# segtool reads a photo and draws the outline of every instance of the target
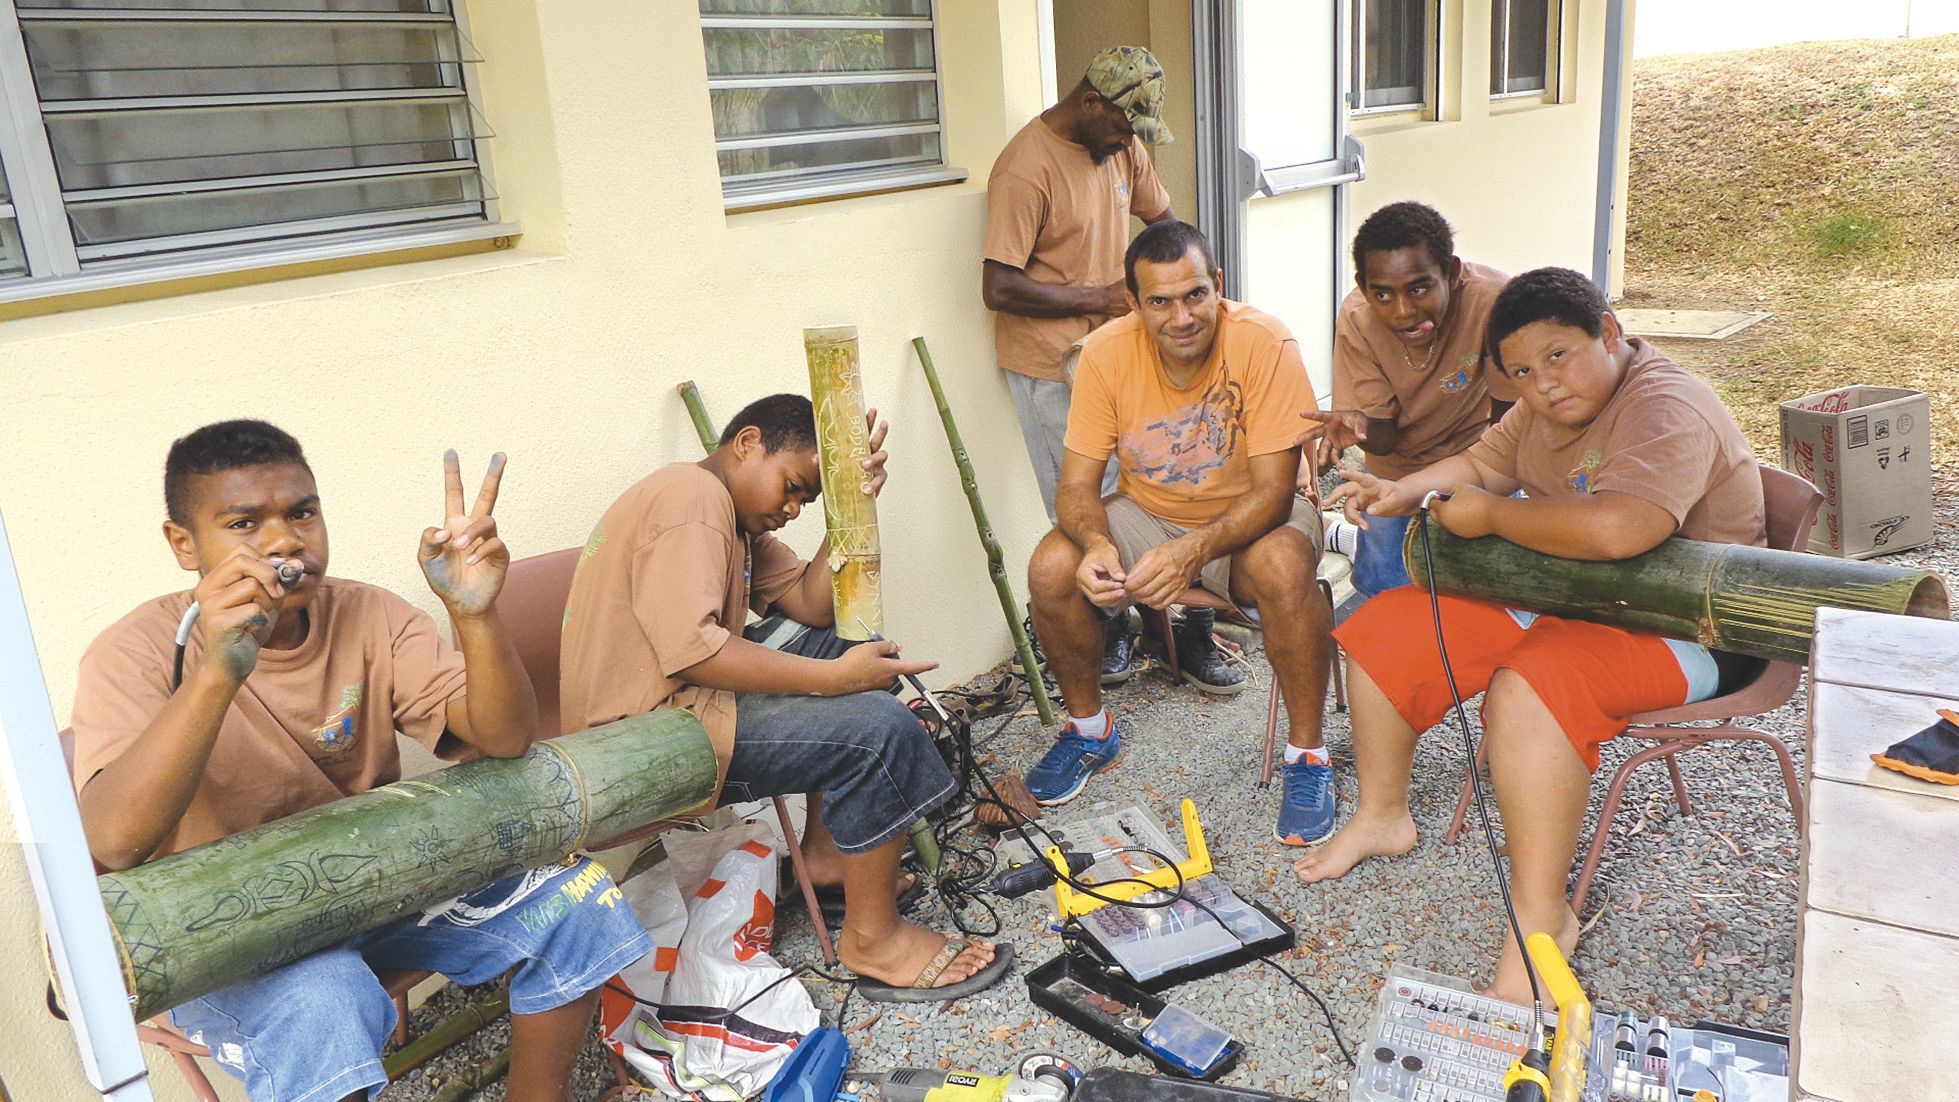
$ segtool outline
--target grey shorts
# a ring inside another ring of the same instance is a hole
[[[1125,568],[1132,566],[1148,550],[1193,530],[1150,514],[1126,494],[1113,494],[1104,499],[1110,532]],[[1306,536],[1313,549],[1312,558],[1300,583],[1310,586],[1323,550],[1324,533],[1322,516],[1314,503],[1296,494],[1292,499],[1292,511],[1284,526],[1296,529]],[[1230,601],[1230,555],[1207,562],[1200,570],[1196,583],[1215,595]]]
[[[957,784],[932,741],[910,709],[889,692],[862,692],[838,697],[737,693],[734,746],[719,804],[724,805],[795,793],[822,792],[821,817],[843,854],[863,853],[902,835],[918,818],[953,796]],[[775,615],[748,627],[743,635],[752,642],[809,658],[834,659],[855,644],[839,638],[833,630],[808,627]]]

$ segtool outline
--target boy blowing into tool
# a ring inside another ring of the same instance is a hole
[[[78,802],[92,854],[107,869],[123,870],[399,779],[398,729],[446,758],[471,748],[491,757],[515,757],[528,750],[536,721],[534,693],[496,609],[509,558],[492,515],[504,464],[495,456],[474,505],[466,508],[456,453],[446,454],[444,519],[421,534],[417,557],[430,587],[448,613],[461,650],[449,646],[430,617],[382,588],[328,576],[328,533],[313,475],[296,439],[261,420],[208,424],[174,443],[166,461],[164,535],[180,566],[200,575],[194,588],[144,603],[98,637],[83,659],[73,715]],[[373,969],[428,969],[472,985],[511,971],[512,1046],[508,1098],[560,1102],[604,980],[651,949],[650,940],[627,906],[597,904],[610,880],[549,923],[520,923],[522,900],[553,895],[592,865],[584,858],[514,876],[176,1008],[169,1018],[262,1102],[366,1097],[387,1082],[379,1057],[396,1011]],[[201,615],[180,654],[172,639],[193,601]]]
[[[568,728],[594,726],[664,706],[686,707],[699,717],[713,740],[723,777],[719,800],[723,804],[794,793],[810,793],[802,850],[820,895],[841,885],[845,908],[839,955],[861,977],[858,993],[878,1001],[943,1000],[986,987],[1004,974],[1010,955],[982,942],[951,939],[899,917],[900,860],[911,823],[955,794],[955,781],[915,716],[887,691],[899,676],[931,670],[936,663],[905,660],[888,640],[845,645],[835,633],[831,583],[826,568],[828,538],[806,562],[771,534],[797,517],[822,491],[814,418],[809,399],[785,393],[753,402],[728,422],[715,451],[702,461],[670,463],[629,488],[604,514],[585,548],[568,601],[562,648],[562,706]],[[885,481],[884,427],[871,412],[870,451],[860,492],[876,495]],[[768,617],[745,628],[749,611]]]
[[[1505,287],[1491,311],[1487,340],[1498,369],[1520,389],[1520,403],[1468,450],[1395,481],[1352,471],[1330,500],[1344,501],[1347,516],[1410,516],[1432,490],[1451,496],[1430,506],[1434,518],[1459,537],[1498,536],[1545,554],[1583,560],[1618,560],[1646,552],[1671,536],[1758,546],[1766,542],[1760,476],[1748,444],[1711,388],[1637,338],[1626,338],[1600,291],[1579,273],[1549,267],[1518,276]],[[1446,596],[1439,598],[1441,631],[1459,690],[1465,697],[1487,690],[1483,706],[1490,771],[1508,843],[1512,892],[1522,930],[1549,932],[1569,956],[1580,929],[1565,894],[1600,744],[1618,735],[1633,714],[1708,698],[1734,688],[1751,673],[1747,660],[1687,643]],[[1366,857],[1405,854],[1417,841],[1407,795],[1417,736],[1444,718],[1451,704],[1426,591],[1404,586],[1367,603],[1334,634],[1347,654],[1359,791],[1355,814],[1325,847],[1296,863],[1298,877],[1308,883],[1338,877]],[[1530,990],[1519,947],[1507,939],[1488,993],[1527,1003]]]

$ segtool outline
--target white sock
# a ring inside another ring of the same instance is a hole
[[[1328,549],[1352,558],[1357,552],[1359,533],[1358,526],[1343,520],[1337,520],[1327,524],[1326,535]]]
[[[1106,737],[1111,719],[1105,707],[1093,716],[1085,718],[1071,716],[1070,720],[1074,725],[1078,735],[1091,739],[1100,739]]]
[[[1284,761],[1286,765],[1298,764],[1302,759],[1310,761],[1314,764],[1325,766],[1330,765],[1330,757],[1324,747],[1310,748],[1303,748],[1287,745],[1284,754]]]

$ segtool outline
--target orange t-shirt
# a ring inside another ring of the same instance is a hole
[[[1079,287],[1105,286],[1124,277],[1123,259],[1129,240],[1129,217],[1156,218],[1170,207],[1170,197],[1160,182],[1144,143],[1132,137],[1128,146],[1097,165],[1084,146],[1063,139],[1036,116],[1011,139],[996,158],[988,183],[988,219],[983,258],[1022,270],[1036,281]],[[1102,314],[1039,319],[1001,312],[996,313],[996,355],[1001,369],[1046,380],[1060,380],[1062,355],[1072,344],[1108,319]]]
[[[561,712],[566,731],[582,730],[668,705],[693,711],[710,734],[723,778],[735,740],[735,692],[692,685],[674,675],[713,655],[746,624],[747,612],[764,613],[771,603],[801,583],[808,564],[770,534],[744,537],[737,529],[733,502],[724,483],[697,463],[679,462],[663,467],[626,490],[604,514],[585,547],[567,603],[561,648]]]
[[[1617,389],[1591,423],[1578,429],[1540,419],[1521,401],[1466,452],[1473,460],[1516,478],[1532,498],[1611,491],[1629,494],[1665,508],[1678,522],[1677,536],[1696,540],[1757,546],[1766,544],[1764,505],[1758,465],[1732,416],[1709,385],[1641,340],[1630,338],[1633,356]]]
[[[1100,461],[1113,453],[1119,456],[1118,488],[1154,516],[1191,529],[1211,522],[1251,487],[1250,458],[1291,448],[1303,425],[1299,412],[1318,407],[1295,340],[1280,320],[1246,305],[1223,299],[1219,304],[1217,333],[1210,356],[1187,386],[1174,387],[1162,368],[1156,345],[1136,314],[1126,315],[1097,330],[1084,343],[1076,371],[1065,440],[1066,450]]]
[[[162,857],[399,780],[398,730],[447,758],[466,751],[460,742],[444,739],[448,705],[466,695],[463,657],[441,637],[432,618],[385,589],[344,579],[326,578],[310,608],[307,638],[293,650],[264,650],[227,710],[202,779],[185,814],[153,856]],[[72,718],[75,742],[74,778],[78,790],[137,741],[170,697],[175,630],[192,597],[188,590],[146,602],[100,635],[83,656]],[[202,650],[195,632],[186,650],[185,670],[194,670]]]
[[[1397,479],[1467,449],[1490,424],[1491,400],[1516,401],[1516,387],[1489,362],[1483,347],[1489,312],[1509,276],[1486,266],[1465,262],[1453,287],[1451,305],[1432,346],[1426,368],[1406,352],[1406,346],[1374,312],[1361,288],[1348,293],[1337,314],[1333,363],[1333,408],[1359,410],[1367,416],[1396,422],[1400,432],[1393,452],[1384,455],[1366,454],[1366,469],[1382,478]]]

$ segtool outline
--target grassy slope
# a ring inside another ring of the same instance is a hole
[[[1715,383],[1764,458],[1780,456],[1776,402],[1850,382],[1926,389],[1933,399],[1934,457],[1945,475],[1959,473],[1959,210],[1959,35],[1931,39],[1840,42],[1641,61],[1635,65],[1625,304],[1632,306],[1771,310],[1777,317],[1725,342],[1664,341],[1665,350]]]

